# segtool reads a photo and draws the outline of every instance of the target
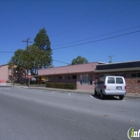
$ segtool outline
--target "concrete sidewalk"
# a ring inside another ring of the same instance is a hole
[[[37,86],[39,87],[35,86],[29,86],[31,87],[23,86],[17,86],[20,87],[32,89],[46,90],[55,91],[67,92],[76,93],[89,94],[94,94],[94,91],[88,90],[76,90],[78,89],[74,90],[64,89],[50,88],[42,87]],[[129,97],[140,97],[140,93],[128,93],[124,96]],[[13,85],[16,86],[18,85]]]
[[[10,83],[0,83],[0,87],[10,87],[14,85]]]

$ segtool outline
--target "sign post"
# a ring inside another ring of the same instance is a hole
[[[31,79],[31,75],[28,75],[28,79]]]
[[[30,86],[30,80],[32,76],[31,76],[29,73],[27,77],[28,79],[28,86]]]

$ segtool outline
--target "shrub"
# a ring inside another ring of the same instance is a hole
[[[76,83],[59,83],[51,82],[47,82],[46,85],[46,87],[54,88],[67,89],[76,89]]]

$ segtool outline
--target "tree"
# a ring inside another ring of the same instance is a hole
[[[50,48],[51,43],[48,36],[45,28],[43,28],[40,30],[39,31],[36,36],[34,40],[34,45],[36,46],[41,50],[46,51],[44,53],[44,57],[42,59],[44,58],[46,61],[47,57],[48,59],[46,63],[46,66],[44,62],[43,67],[45,67],[43,68],[48,67],[52,66],[52,51],[51,46]]]
[[[25,50],[19,49],[16,51],[15,51],[14,55],[9,62],[9,68],[11,68],[14,75],[14,72],[15,74],[17,70],[18,74],[20,73],[22,77],[21,76],[22,81],[26,80],[26,76],[27,72],[26,74],[27,66],[26,64],[27,60],[26,62],[27,56]],[[12,80],[13,82],[13,79]]]
[[[86,58],[79,56],[78,57],[72,60],[71,65],[82,64],[88,63],[88,60]]]
[[[27,61],[27,58],[25,50],[19,49],[15,51],[14,55],[11,59],[9,63],[10,68],[12,64],[16,65],[18,67],[22,67],[27,68],[26,61],[27,63],[26,59]]]
[[[29,56],[30,65],[30,69],[33,71],[31,72],[37,74],[38,69],[41,68],[51,67],[52,65],[52,58],[49,53],[48,51],[41,50],[41,49],[34,45],[30,46],[29,47],[29,51],[30,57]]]
[[[51,44],[48,36],[45,28],[43,28],[40,30],[39,31],[36,36],[34,40],[34,45],[40,48],[41,50],[48,51],[51,53],[52,53],[51,47],[50,46]]]
[[[9,63],[9,67],[10,66],[14,63],[14,65],[16,65],[18,70],[22,69],[31,70],[32,75],[33,74],[37,74],[38,73],[38,69],[41,68],[52,67],[52,50],[50,46],[51,44],[48,36],[45,29],[46,28],[42,28],[37,34],[34,40],[34,44],[28,47],[28,51],[27,52],[27,47],[25,50],[21,49],[19,49],[16,51],[15,51],[14,55],[11,59]]]
[[[36,46],[34,45],[32,45],[28,47],[28,53],[27,50],[17,49],[19,50],[15,51],[14,55],[11,59],[9,63],[9,66],[13,65],[12,64],[16,65],[18,70],[21,69],[31,70],[32,75],[33,74],[37,74],[38,73],[38,69],[40,68],[51,67],[52,65],[51,66],[52,61],[52,57],[50,55],[49,56],[47,51],[41,50]]]

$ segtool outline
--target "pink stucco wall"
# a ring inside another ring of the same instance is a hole
[[[8,65],[1,65],[0,68],[0,80],[4,80],[7,81],[8,79]]]
[[[42,69],[38,70],[38,76],[48,76],[50,80],[50,81],[61,82],[76,82],[77,86],[77,89],[80,90],[94,90],[94,86],[95,76],[94,72],[96,68],[97,62],[93,62],[93,63],[84,64],[74,65],[60,67],[56,67],[52,68]],[[87,85],[83,84],[80,83],[80,74],[89,74],[90,78],[90,81],[92,81],[92,83]],[[67,75],[67,76],[71,74],[72,75],[76,75],[77,77],[76,79],[72,81],[69,79],[62,80],[64,79],[59,80],[58,76],[59,77],[61,75]],[[57,78],[54,78],[55,77]]]
[[[73,78],[68,79],[68,77],[69,75],[62,75],[65,77],[66,76],[66,78],[64,79],[61,78],[60,80],[59,76],[55,76],[57,75],[53,76],[48,76],[48,80],[51,82],[55,82],[68,83],[76,83],[76,79],[71,79]]]
[[[94,62],[92,63],[84,64],[74,65],[59,67],[50,68],[46,69],[39,69],[38,71],[38,75],[51,75],[64,74],[79,73],[89,72],[93,72],[95,70],[96,66],[98,63]]]

